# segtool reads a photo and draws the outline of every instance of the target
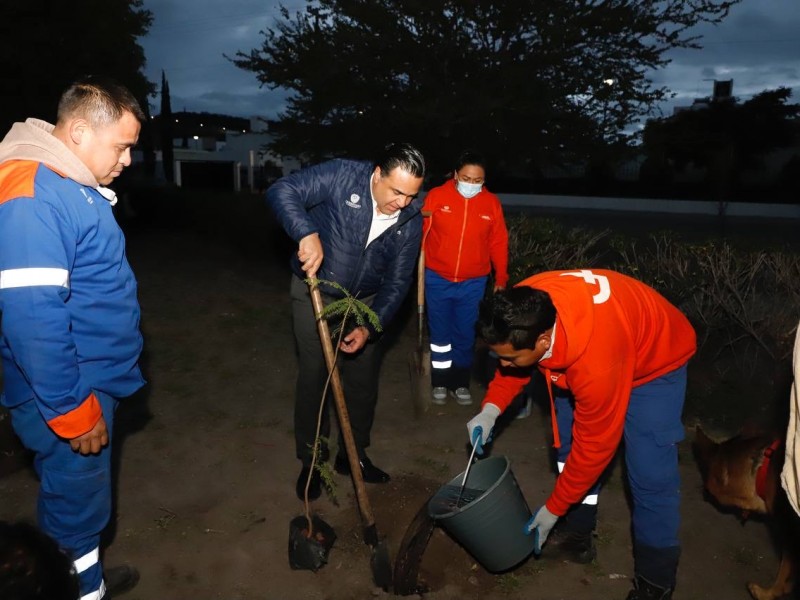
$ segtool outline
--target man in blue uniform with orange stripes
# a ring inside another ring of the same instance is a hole
[[[56,126],[37,119],[15,124],[0,145],[0,342],[4,380],[2,403],[9,409],[14,430],[34,456],[34,465],[41,482],[38,505],[38,524],[69,554],[80,579],[81,600],[99,600],[131,589],[138,580],[138,573],[129,565],[103,571],[100,559],[100,536],[111,516],[111,447],[114,412],[119,398],[131,395],[145,383],[138,366],[142,343],[136,281],[126,258],[124,237],[111,212],[117,197],[107,186],[131,163],[131,148],[136,144],[144,114],[130,91],[114,83],[88,80],[71,85],[60,98]]]

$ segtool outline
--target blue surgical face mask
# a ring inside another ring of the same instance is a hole
[[[473,197],[479,193],[482,190],[483,184],[478,184],[462,182],[457,180],[456,183],[457,191],[464,197],[468,199]]]

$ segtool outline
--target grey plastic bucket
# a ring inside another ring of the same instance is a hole
[[[534,536],[524,534],[524,526],[531,517],[531,512],[510,467],[510,460],[503,455],[480,460],[473,464],[469,471],[462,502],[457,502],[464,471],[441,487],[428,503],[428,515],[436,521],[472,555],[489,572],[499,572],[507,570],[521,562],[531,554],[534,548]]]

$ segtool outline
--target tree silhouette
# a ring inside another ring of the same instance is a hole
[[[707,107],[694,110],[684,110],[671,117],[649,121],[644,129],[643,144],[652,172],[680,171],[690,165],[706,170],[706,179],[712,190],[716,201],[723,202],[730,200],[742,172],[760,167],[765,154],[772,150],[788,146],[797,139],[797,118],[800,113],[800,105],[787,103],[791,97],[791,89],[781,88],[763,91],[744,103],[734,101],[711,101]]]
[[[12,123],[32,116],[54,122],[58,100],[63,90],[76,80],[89,75],[112,78],[129,88],[144,107],[155,88],[142,73],[145,62],[144,52],[136,39],[146,34],[152,22],[151,12],[142,8],[142,0],[82,0],[78,2],[51,0],[25,0],[21,2],[3,1],[0,29],[0,127],[4,133]]]
[[[263,46],[230,58],[240,68],[254,72],[260,84],[290,91],[287,110],[269,124],[276,138],[269,148],[278,154],[320,158],[333,154],[371,155],[388,140],[409,139],[421,146],[435,170],[449,164],[462,147],[478,147],[498,156],[500,170],[530,173],[540,164],[589,155],[596,146],[612,141],[622,128],[647,113],[670,92],[648,80],[648,72],[669,62],[663,53],[673,48],[699,48],[699,40],[689,32],[697,22],[719,22],[739,0],[665,0],[657,3],[632,0],[562,0],[556,3],[520,0],[311,0],[303,11],[291,15],[284,7],[272,28],[265,29]]]
[[[159,118],[159,131],[160,143],[162,154],[162,164],[166,181],[171,183],[174,182],[174,172],[173,123],[174,121],[172,113],[169,89],[169,85],[164,71],[162,69],[161,98],[161,108]]]

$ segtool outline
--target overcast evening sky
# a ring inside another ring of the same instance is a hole
[[[277,1],[265,0],[144,0],[143,6],[153,12],[154,22],[149,34],[140,40],[147,58],[146,75],[160,87],[162,69],[166,72],[173,111],[211,112],[245,117],[256,116],[272,118],[281,110],[284,93],[259,86],[254,74],[237,68],[222,55],[232,56],[239,50],[247,52],[262,45],[263,37],[259,32],[272,26],[279,15]],[[793,88],[792,102],[800,101],[800,0],[743,0],[719,26],[702,25],[693,31],[703,35],[703,49],[672,51],[672,63],[651,75],[655,85],[665,85],[677,95],[661,109],[669,115],[674,105],[689,105],[694,98],[711,95],[712,80],[734,79],[733,94],[742,101],[761,91],[782,86]],[[283,4],[292,14],[306,5],[305,0],[284,0]],[[154,115],[160,111],[159,97],[152,100]]]

